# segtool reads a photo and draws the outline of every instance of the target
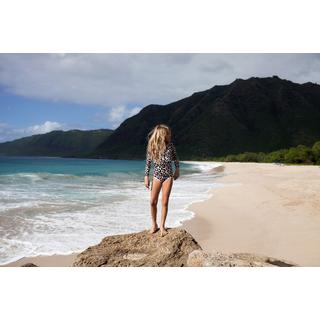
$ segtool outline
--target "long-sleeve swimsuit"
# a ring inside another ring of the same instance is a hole
[[[169,177],[173,177],[172,165],[172,161],[174,161],[175,168],[178,169],[179,167],[179,162],[176,150],[174,145],[171,141],[166,147],[166,148],[161,158],[159,163],[158,164],[155,160],[154,163],[154,170],[153,175],[154,177],[162,182],[169,178]],[[146,157],[145,176],[149,176],[152,161],[150,153],[149,153],[147,149],[146,153]]]

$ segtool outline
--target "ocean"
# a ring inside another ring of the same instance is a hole
[[[103,237],[110,235],[141,231],[150,228],[150,213],[149,204],[150,192],[143,184],[145,161],[121,160],[84,159],[41,157],[0,157],[0,264],[8,263],[19,259],[25,256],[64,254],[81,251],[89,246],[100,242]],[[193,202],[205,200],[209,197],[209,190],[220,185],[215,182],[216,174],[208,174],[209,170],[220,164],[204,162],[180,162],[180,178],[174,181],[169,202],[169,210],[167,220],[167,227],[175,227],[180,225],[182,221],[192,218],[193,213],[187,210],[188,205]],[[160,218],[161,202],[160,192],[158,207],[158,218]]]

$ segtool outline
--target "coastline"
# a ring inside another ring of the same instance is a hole
[[[205,251],[212,252],[220,251],[226,253],[248,253],[265,255],[294,262],[302,266],[320,266],[320,253],[318,249],[320,244],[320,201],[317,196],[320,192],[320,166],[305,166],[281,165],[262,163],[235,163],[227,162],[208,171],[208,173],[224,173],[213,181],[220,186],[210,190],[208,199],[192,203],[186,208],[194,213],[191,219],[183,221],[179,228],[184,228],[191,234]],[[4,265],[0,267],[15,267],[30,263],[45,267],[71,267],[78,252],[72,254],[28,257]]]
[[[46,255],[41,255],[29,256],[27,255],[23,257],[13,261],[0,264],[0,267],[19,267],[26,264],[32,263],[38,266],[45,267],[71,267],[73,263],[76,256],[88,247],[96,244],[102,240],[103,237],[95,242],[87,245],[88,246],[77,252],[67,253],[65,254],[61,253]],[[219,171],[218,166],[220,166],[220,163],[208,161],[180,161],[189,164],[196,164],[198,168],[199,165],[205,173],[210,173],[210,168],[214,166],[213,170]],[[192,201],[188,201],[188,203],[181,211],[185,212],[190,204],[198,202],[199,198]],[[191,219],[194,217],[194,213],[189,211],[189,214],[193,215],[187,219]],[[204,192],[200,191],[201,196],[200,199],[201,199]],[[208,194],[207,196],[204,198],[208,198]],[[182,223],[180,221],[179,225]],[[148,229],[148,226],[145,227]],[[170,227],[170,223],[168,226]]]
[[[0,267],[20,267],[26,264],[32,263],[33,264],[40,267],[72,267],[72,265],[76,257],[79,252],[74,252],[74,253],[62,255],[57,254],[49,255],[41,255],[32,257],[24,257],[15,261],[6,264],[0,265]]]
[[[210,191],[211,197],[207,200],[192,204],[187,208],[195,213],[193,219],[184,221],[181,227],[190,232],[203,249],[209,252],[221,251],[225,253],[231,252],[236,253],[244,252],[265,255],[294,262],[301,266],[320,266],[320,200],[318,196],[320,192],[320,171],[319,166],[307,166],[281,165],[262,163],[228,163],[223,163],[225,175],[216,180],[223,184],[222,188],[215,188]]]

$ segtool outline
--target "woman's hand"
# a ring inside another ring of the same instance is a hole
[[[173,177],[175,181],[180,175],[179,169],[176,169]]]
[[[149,189],[150,181],[149,180],[149,176],[145,176],[144,179],[144,183],[146,188]]]

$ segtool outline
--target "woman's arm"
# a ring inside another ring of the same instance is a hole
[[[147,149],[146,155],[146,159],[145,172],[145,176],[149,176],[151,165],[152,160],[151,157],[150,153],[149,153]]]
[[[175,169],[176,169],[174,175],[174,179],[177,179],[179,176],[180,175],[179,170],[180,165],[176,150],[175,146],[174,145],[173,143],[172,145],[172,160],[174,161]]]
[[[150,182],[149,180],[149,176],[151,165],[152,160],[151,157],[150,153],[149,153],[147,149],[146,154],[146,160],[145,171],[145,175],[144,179],[145,187],[149,189]]]

